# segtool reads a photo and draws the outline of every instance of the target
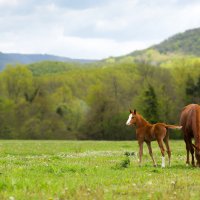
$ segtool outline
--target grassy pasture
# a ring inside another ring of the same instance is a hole
[[[52,200],[71,199],[152,199],[179,199],[183,200],[194,199],[199,199],[200,195],[200,169],[185,166],[185,145],[183,141],[170,141],[170,145],[172,150],[172,167],[160,168],[161,162],[161,155],[157,143],[153,142],[153,150],[155,158],[159,166],[154,168],[146,146],[144,145],[143,167],[138,167],[137,159],[138,146],[136,141],[123,141],[119,142],[109,141],[0,141],[0,200],[46,199]]]

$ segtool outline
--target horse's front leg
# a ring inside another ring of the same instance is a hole
[[[143,148],[143,140],[141,143],[139,140],[138,144],[139,142],[139,165],[140,167],[142,162]]]

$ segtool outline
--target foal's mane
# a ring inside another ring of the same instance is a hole
[[[141,114],[137,113],[136,112],[137,121],[138,119],[139,123],[141,123],[146,124],[144,125],[150,124]]]

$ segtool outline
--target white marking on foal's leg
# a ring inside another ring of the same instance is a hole
[[[164,169],[165,165],[165,158],[166,157],[162,156],[162,165],[161,165]]]

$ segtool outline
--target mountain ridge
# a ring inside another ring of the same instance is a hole
[[[148,62],[153,64],[158,65],[171,59],[178,58],[189,57],[200,57],[200,28],[190,29],[185,31],[181,33],[178,33],[164,40],[161,43],[153,45],[145,49],[141,50],[137,50],[123,56],[106,58],[101,60],[85,59],[74,59],[70,58],[46,54],[29,54],[7,53],[0,53],[0,71],[8,64],[19,64],[17,63],[26,64],[30,64],[43,61],[51,61],[84,63],[90,63],[100,61],[108,61],[110,62],[126,59],[129,57],[135,62]]]
[[[36,62],[45,61],[51,61],[68,62],[72,62],[85,63],[89,63],[97,61],[98,60],[86,59],[74,59],[66,57],[58,56],[47,54],[30,54],[12,53],[4,53],[0,52],[0,70],[2,70],[6,65],[11,64],[19,64],[17,63],[24,64],[31,64]]]
[[[137,50],[132,52],[126,55],[136,56],[139,55],[144,52],[151,49],[156,50],[160,53],[163,54],[170,54],[175,53],[181,55],[187,55],[200,56],[200,28],[193,28],[195,29],[190,29],[180,33],[178,33],[169,37],[158,44],[153,45],[145,49],[141,50]]]
[[[200,58],[200,28],[193,28],[195,29],[190,29],[180,33],[174,35],[162,41],[161,43],[153,45],[145,49],[141,50],[137,50],[125,55],[117,57],[111,57],[116,61],[127,60],[131,60],[136,63],[147,63],[158,66],[163,64],[169,61],[177,59],[194,58]]]

